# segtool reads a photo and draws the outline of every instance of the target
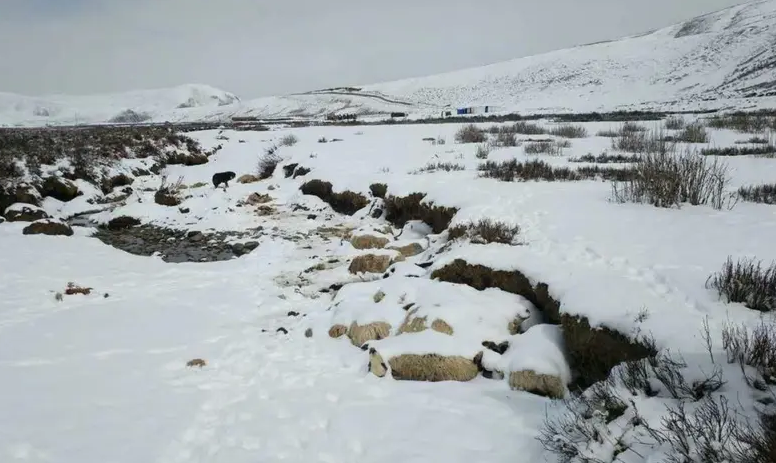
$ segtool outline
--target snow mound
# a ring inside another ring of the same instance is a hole
[[[391,334],[399,338],[416,330],[431,331],[451,329],[445,336],[479,345],[486,340],[499,342],[509,337],[522,321],[530,317],[532,304],[523,297],[495,289],[478,291],[468,286],[419,278],[394,276],[383,280],[350,284],[340,290],[333,303],[332,326],[337,324],[349,326],[354,322],[361,326],[376,322],[385,322],[391,326]]]

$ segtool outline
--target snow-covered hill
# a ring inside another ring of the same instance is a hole
[[[684,110],[776,107],[776,0],[762,0],[728,8],[649,33],[618,40],[570,48],[485,66],[436,75],[361,86],[321,90],[291,95],[266,97],[244,101],[229,93],[205,86],[188,85],[170,89],[84,97],[49,97],[33,98],[0,93],[0,125],[61,124],[107,122],[128,110],[145,115],[149,121],[208,121],[227,120],[233,116],[264,117],[320,117],[329,113],[386,114],[395,110],[419,115],[438,115],[443,108],[471,105],[491,105],[508,112],[534,113],[630,110]]]
[[[33,97],[0,92],[0,124],[7,125],[78,124],[108,122],[127,122],[195,120],[205,118],[218,112],[218,109],[228,105],[233,106],[241,101],[235,95],[206,85],[190,84],[170,88],[134,91],[115,94],[101,94],[81,96],[65,95],[56,95]]]

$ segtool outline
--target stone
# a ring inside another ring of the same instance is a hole
[[[50,216],[41,208],[32,204],[16,203],[10,206],[6,209],[4,214],[6,219],[10,222],[15,222],[19,221],[24,222],[33,222],[37,220],[49,218]]]
[[[392,245],[385,247],[388,249],[394,250],[399,252],[406,258],[415,256],[422,253],[425,249],[418,243],[414,242],[402,246]]]
[[[42,187],[42,191],[45,196],[52,197],[60,201],[67,202],[72,200],[81,194],[76,184],[73,182],[67,179],[59,177],[49,177],[44,180]]]
[[[119,230],[128,228],[142,224],[139,219],[129,216],[120,216],[112,219],[108,222],[107,227],[110,230]]]
[[[381,249],[385,247],[390,241],[385,237],[367,234],[360,235],[353,236],[350,241],[351,245],[355,248],[360,250],[367,249]]]
[[[386,271],[395,260],[390,255],[384,254],[366,254],[357,256],[352,260],[348,270],[351,274],[366,273],[382,273]]]
[[[255,175],[249,174],[244,174],[237,178],[236,182],[243,184],[254,183],[259,181],[259,177]]]

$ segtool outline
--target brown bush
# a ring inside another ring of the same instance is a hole
[[[461,143],[482,143],[487,141],[487,136],[485,131],[479,128],[473,124],[469,124],[462,127],[456,132],[455,137],[456,142]]]
[[[512,244],[520,230],[519,226],[513,226],[486,218],[478,221],[465,224],[461,224],[448,228],[449,238],[453,240],[464,237],[468,237],[473,241],[488,243],[493,243]]]
[[[331,183],[315,179],[307,182],[300,186],[302,194],[316,196],[331,206],[334,211],[342,214],[351,215],[365,207],[369,204],[368,199],[361,194],[348,191],[334,193],[333,188]]]
[[[454,216],[457,212],[457,209],[421,203],[426,194],[423,193],[413,193],[405,197],[389,196],[385,198],[386,216],[386,220],[393,225],[400,228],[404,226],[408,221],[415,220],[420,220],[429,225],[432,229],[434,233],[440,233],[447,229]]]

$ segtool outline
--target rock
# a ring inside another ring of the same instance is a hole
[[[128,228],[142,224],[139,219],[129,216],[121,216],[112,219],[108,222],[107,227],[110,230],[119,230]]]
[[[315,214],[308,214],[307,219],[310,220],[315,220],[317,217],[317,215]]]
[[[418,243],[414,242],[406,245],[400,246],[392,245],[385,248],[397,251],[403,255],[406,258],[415,256],[422,253],[425,249]]]
[[[371,216],[374,219],[379,219],[383,214],[383,209],[379,207],[377,207],[372,211]]]
[[[246,198],[245,203],[252,205],[257,205],[266,203],[272,201],[272,197],[268,195],[264,194],[260,194],[253,192]]]
[[[242,243],[233,243],[231,246],[232,251],[237,255],[239,256],[244,254],[245,253],[244,244]]]
[[[259,242],[255,241],[248,241],[244,243],[244,247],[249,251],[252,251],[259,247]]]
[[[48,177],[43,181],[42,190],[44,196],[49,196],[61,201],[66,202],[70,201],[81,194],[76,184],[73,182],[67,179],[59,177]]]
[[[19,221],[26,222],[32,222],[37,220],[49,218],[50,216],[41,208],[32,204],[16,203],[7,208],[4,213],[6,219],[10,222],[15,222]]]
[[[345,325],[337,324],[336,324],[329,329],[329,336],[333,338],[338,338],[346,334],[348,330],[348,329]]]
[[[254,183],[259,181],[259,177],[255,175],[249,174],[245,174],[239,177],[235,180],[239,183],[243,184]]]
[[[292,317],[296,317],[300,315],[300,313],[295,311],[289,311],[287,314],[287,316]]]
[[[304,333],[305,337],[310,338],[313,336],[313,332],[312,328],[307,328]]]
[[[298,163],[292,163],[282,167],[285,175],[285,178],[290,178],[293,174],[295,170],[298,166]]]
[[[0,217],[0,224],[1,224],[5,222],[5,218],[1,216]]]
[[[520,390],[547,397],[554,399],[561,399],[565,397],[565,386],[559,377],[552,375],[539,374],[529,369],[524,371],[519,371],[511,372],[509,376],[509,385],[514,390]]]
[[[109,178],[104,179],[101,184],[101,188],[103,193],[107,193],[111,192],[114,188],[124,186],[128,186],[132,184],[135,179],[124,173],[121,173],[116,175]],[[148,175],[151,173],[142,169],[138,169],[136,175],[140,176],[144,175]]]
[[[13,204],[18,203],[33,204],[31,205],[40,206],[42,202],[42,197],[38,191],[32,186],[26,183],[22,183],[13,187],[4,187],[0,184],[0,214],[1,216],[4,210]]]
[[[52,236],[72,236],[74,233],[70,226],[62,220],[50,218],[48,218],[35,221],[23,229],[23,235],[33,235],[40,234]]]
[[[352,260],[348,270],[351,274],[366,273],[382,273],[386,271],[395,260],[389,255],[385,254],[364,254],[356,257]]]
[[[167,206],[176,206],[180,205],[182,201],[178,195],[174,193],[168,192],[164,190],[157,190],[154,196],[154,200],[156,204]]]
[[[283,327],[281,327],[277,329],[276,332],[284,334],[288,334],[288,330]]]
[[[382,249],[388,244],[389,240],[385,237],[366,234],[362,235],[353,236],[350,241],[354,248],[361,250],[366,249]]]
[[[188,214],[190,212],[190,208],[186,207],[179,207],[179,212],[181,212],[183,214]]]

